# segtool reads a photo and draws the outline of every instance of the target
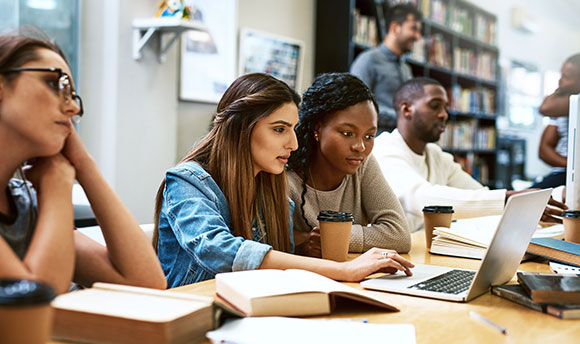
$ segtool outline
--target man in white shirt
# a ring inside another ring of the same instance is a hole
[[[423,226],[422,207],[429,205],[451,205],[455,209],[454,218],[463,218],[501,214],[506,200],[515,191],[499,190],[490,190],[482,185],[461,169],[460,165],[454,162],[452,155],[445,152],[435,143],[444,131],[448,115],[446,111],[448,100],[445,89],[436,80],[428,78],[415,78],[404,83],[396,92],[393,103],[397,112],[397,128],[391,133],[383,133],[375,139],[375,147],[373,153],[377,159],[386,179],[404,208],[411,230],[415,231]],[[542,221],[558,221],[551,216],[561,214],[561,209],[546,208]],[[561,203],[551,200],[550,203],[561,208],[565,206]]]

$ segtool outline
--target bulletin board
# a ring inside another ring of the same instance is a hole
[[[213,103],[217,103],[229,85],[235,80],[237,73],[236,69],[237,43],[237,0],[191,0],[187,2],[192,3],[192,19],[203,23],[207,28],[207,32],[203,32],[190,30],[183,33],[181,39],[181,48],[179,94],[180,100]]]
[[[240,75],[257,72],[269,74],[285,82],[291,87],[296,90],[300,85],[303,67],[304,43],[298,40],[246,28],[242,28],[240,34],[239,71]]]

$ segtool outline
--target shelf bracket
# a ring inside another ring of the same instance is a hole
[[[182,32],[189,30],[207,32],[207,28],[201,23],[188,20],[184,20],[180,18],[168,17],[166,18],[140,18],[134,19],[132,24],[133,28],[133,59],[138,60],[142,59],[143,49],[155,34],[157,33],[159,39],[158,52],[159,61],[162,63],[165,61],[167,52],[174,42],[180,37]],[[166,34],[173,34],[171,38],[164,45],[164,38]]]
[[[162,35],[160,39],[160,47],[162,47],[159,53],[159,61],[162,63],[166,61],[166,56],[167,52],[173,43],[180,37],[181,33],[182,32],[175,32],[172,38],[167,43],[163,48],[162,43]]]
[[[157,30],[157,28],[151,27],[145,31],[139,28],[133,28],[133,58],[136,60],[140,60],[142,57],[142,50],[149,40]],[[142,35],[143,31],[146,32]]]

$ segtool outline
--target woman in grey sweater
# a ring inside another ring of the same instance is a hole
[[[402,253],[410,250],[411,242],[409,229],[401,206],[385,179],[375,159],[371,154],[377,129],[377,104],[372,93],[360,79],[348,73],[327,73],[318,76],[304,94],[299,111],[299,123],[296,129],[299,147],[289,160],[289,173],[290,197],[297,204],[293,217],[296,252],[303,255],[320,256],[320,239],[317,216],[320,210],[352,212],[355,220],[351,234],[349,252],[364,252],[373,247],[388,248]]]

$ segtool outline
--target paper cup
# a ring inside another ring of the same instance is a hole
[[[354,220],[352,214],[348,213],[331,211],[326,210],[319,213],[318,218],[320,231],[322,258],[341,262],[346,261],[350,242],[350,237],[352,226]]]
[[[567,210],[562,213],[563,224],[564,226],[564,237],[565,241],[573,242],[580,244],[580,210]]]
[[[453,208],[450,206],[427,206],[423,208],[424,224],[425,229],[426,247],[429,250],[431,247],[432,240],[434,227],[445,227],[449,228],[451,224],[452,216],[454,212]]]
[[[43,283],[25,280],[0,280],[0,338],[2,343],[19,343],[44,344],[48,341],[52,327],[52,309],[49,303],[55,298],[55,293],[52,288]]]

